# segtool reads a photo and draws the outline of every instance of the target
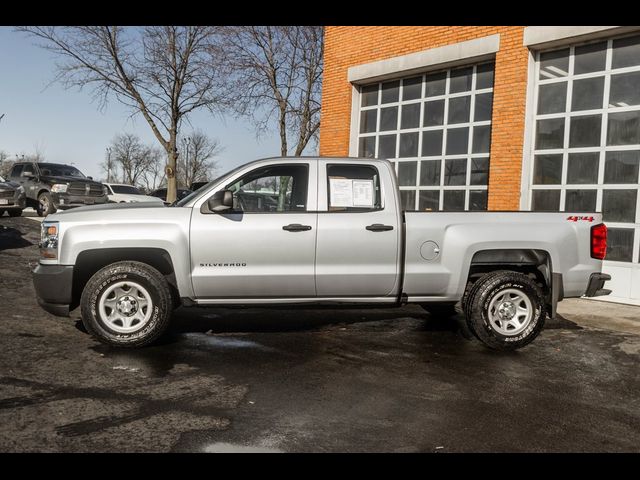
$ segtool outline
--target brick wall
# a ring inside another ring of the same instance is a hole
[[[351,103],[351,86],[347,79],[348,67],[500,33],[500,50],[496,55],[493,107],[488,209],[493,210],[519,210],[519,203],[524,133],[528,52],[522,41],[524,27],[513,26],[329,26],[325,30],[325,66],[323,84],[320,141],[320,154],[328,156],[346,156],[349,152]]]

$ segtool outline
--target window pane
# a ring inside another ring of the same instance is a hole
[[[561,184],[562,164],[562,154],[557,154],[555,155],[535,155],[534,166],[533,184]]]
[[[556,212],[559,211],[560,197],[560,190],[532,190],[532,202],[531,211],[552,211]]]
[[[464,211],[465,195],[465,190],[445,190],[443,193],[443,211]]]
[[[415,190],[400,190],[402,204],[404,210],[411,210],[409,211],[415,210],[415,200],[416,194]]]
[[[436,130],[432,131],[424,131],[422,139],[422,156],[431,156],[442,155],[442,150],[443,130]]]
[[[361,106],[365,107],[367,106],[376,105],[378,102],[378,84],[362,87],[361,94]]]
[[[417,180],[417,162],[413,161],[411,162],[398,162],[398,181],[400,186],[416,186]]]
[[[640,144],[640,111],[635,111],[631,112],[611,113],[608,116],[607,139],[607,145],[621,145]]]
[[[381,191],[379,181],[380,176],[377,168],[370,165],[342,164],[329,164],[327,167],[327,190],[328,202],[330,211],[364,211],[374,209],[380,209],[382,204],[381,199]],[[360,180],[373,180],[374,196],[373,207],[369,206],[357,206],[349,207],[332,205],[332,198],[330,184],[331,178],[353,179]]]
[[[609,107],[620,107],[631,106],[640,104],[640,71],[611,76]]]
[[[588,116],[572,117],[570,120],[570,138],[569,145],[571,148],[580,147],[600,146],[601,130],[601,115],[590,115]]]
[[[373,109],[371,110],[367,110],[361,111],[360,124],[360,133],[370,133],[376,131],[377,113],[377,109]]]
[[[493,93],[486,93],[475,96],[474,116],[474,121],[478,121],[491,120],[492,108],[492,101]]]
[[[604,221],[617,222],[627,222],[631,223],[635,222],[636,206],[637,190],[603,190],[603,197],[602,211]]]
[[[416,103],[402,106],[401,122],[401,129],[415,128],[419,127],[420,117],[420,103]]]
[[[568,75],[569,61],[569,48],[552,52],[545,52],[540,55],[540,73],[539,78],[542,80],[546,79],[563,77]]]
[[[441,73],[427,74],[426,77],[426,97],[441,95],[445,95],[446,81],[446,72],[439,72]]]
[[[403,80],[403,93],[402,97],[403,101],[417,99],[421,97],[422,83],[422,76]]]
[[[631,66],[640,65],[640,36],[637,36],[615,40],[613,42],[613,49],[612,68],[619,68]]]
[[[545,149],[562,148],[564,139],[564,118],[560,118],[556,119],[538,120],[536,127],[536,149]]]
[[[616,228],[608,228],[607,233],[607,251],[605,259],[611,261],[618,261],[631,262],[633,253],[634,231],[633,229]]]
[[[468,146],[469,128],[457,128],[453,129],[447,129],[447,140],[446,153],[447,155],[464,154],[468,153]]]
[[[440,184],[441,160],[431,160],[429,161],[421,161],[420,186],[439,186]]]
[[[597,190],[590,189],[592,190],[566,190],[565,208],[564,211],[569,212],[583,213],[586,212],[596,212],[596,204]]]
[[[606,155],[604,179],[605,184],[638,184],[639,160],[640,151],[620,151],[618,152],[607,152]]]
[[[444,100],[437,100],[433,101],[425,102],[424,117],[424,121],[423,126],[427,127],[430,126],[434,126],[443,125],[444,119]]]
[[[397,81],[382,83],[381,103],[388,103],[397,102],[399,98],[399,88],[401,82]]]
[[[494,80],[494,66],[493,62],[488,64],[477,65],[476,80],[476,89],[492,88]]]
[[[574,74],[580,74],[605,70],[606,51],[607,43],[605,42],[595,44],[580,46],[575,48],[575,53]]]
[[[451,71],[449,93],[455,93],[467,91],[471,90],[471,86],[473,69],[472,67],[467,67],[463,68],[457,69]]]
[[[471,168],[470,185],[488,185],[489,158],[471,158]]]
[[[381,114],[380,121],[380,131],[397,130],[398,107],[387,107],[380,110]]]
[[[400,148],[399,157],[416,157],[418,154],[418,132],[412,133],[405,133],[400,135]]]
[[[474,126],[473,131],[473,140],[472,153],[488,153],[490,150],[491,128],[490,124],[485,126]]]
[[[360,138],[359,143],[359,156],[366,158],[373,158],[375,155],[375,136],[367,137]]]
[[[562,82],[560,83],[554,83],[540,86],[538,94],[538,114],[547,114],[564,112],[566,108],[567,82]]]
[[[599,154],[598,152],[590,152],[588,153],[570,153],[568,157],[567,182],[569,184],[598,184],[598,176]]]
[[[379,137],[378,158],[387,159],[391,158],[395,158],[396,154],[396,140],[397,136],[395,134],[391,135],[383,135]]]
[[[574,80],[573,84],[572,103],[571,110],[576,111],[592,109],[598,109],[603,107],[604,77],[599,77],[576,80]]]
[[[444,185],[466,185],[466,179],[467,159],[454,159],[452,160],[445,160]]]
[[[439,211],[439,200],[440,192],[437,190],[423,190],[419,192],[419,211]]]
[[[474,190],[469,192],[469,211],[487,211],[487,206],[488,190]]]
[[[449,124],[462,123],[469,122],[470,114],[470,96],[465,96],[463,97],[457,97],[449,99],[448,122]]]

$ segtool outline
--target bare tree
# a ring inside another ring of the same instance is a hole
[[[151,167],[156,160],[152,147],[143,144],[137,135],[129,133],[123,133],[115,136],[108,148],[108,157],[101,165],[102,169],[107,172],[111,179],[119,179],[119,181],[132,185],[138,184],[142,178],[146,170]]]
[[[221,153],[224,149],[218,140],[207,136],[204,132],[197,130],[188,136],[181,138],[178,162],[179,167],[178,172],[178,184],[188,188],[194,182],[207,180],[215,171],[217,167],[217,163],[213,158]]]
[[[222,29],[220,54],[216,58],[222,62],[221,69],[224,73],[225,81],[223,85],[227,98],[237,114],[252,117],[260,133],[269,128],[274,120],[280,137],[281,153],[284,157],[290,153],[299,157],[312,139],[316,140],[320,122],[320,98],[323,67],[323,26],[229,26]]]
[[[144,117],[167,156],[166,173],[168,186],[167,201],[176,200],[176,164],[178,148],[177,142],[180,126],[192,111],[205,107],[214,110],[219,102],[214,88],[213,59],[217,52],[211,41],[217,27],[199,26],[153,26],[141,28],[110,26],[80,26],[75,27],[19,27],[19,31],[26,32],[41,41],[41,46],[61,56],[63,61],[58,67],[57,79],[68,88],[76,86],[93,88],[94,95],[104,108],[109,98],[114,98],[132,109],[134,115],[138,113]]]
[[[166,184],[165,159],[166,157],[160,148],[149,147],[147,153],[149,160],[147,167],[141,175],[139,186],[142,186],[148,193]]]
[[[9,154],[4,151],[5,150],[0,150],[0,176],[6,179],[8,174],[12,167],[16,160],[9,160]]]

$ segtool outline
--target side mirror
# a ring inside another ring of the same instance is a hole
[[[207,205],[211,212],[221,212],[233,208],[233,192],[229,190],[224,190],[216,192],[212,197],[208,198]]]

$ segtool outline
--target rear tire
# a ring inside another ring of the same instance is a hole
[[[173,306],[171,292],[166,278],[156,269],[144,263],[132,261],[122,261],[107,266],[95,273],[87,283],[82,293],[81,302],[82,322],[89,333],[103,343],[117,347],[134,348],[152,344],[164,333],[170,322]]]
[[[486,275],[478,280],[470,292],[467,299],[466,316],[468,326],[480,341],[490,348],[498,350],[513,350],[524,347],[536,338],[544,326],[546,315],[544,295],[539,286],[528,276],[518,272],[508,271],[501,271]]]

